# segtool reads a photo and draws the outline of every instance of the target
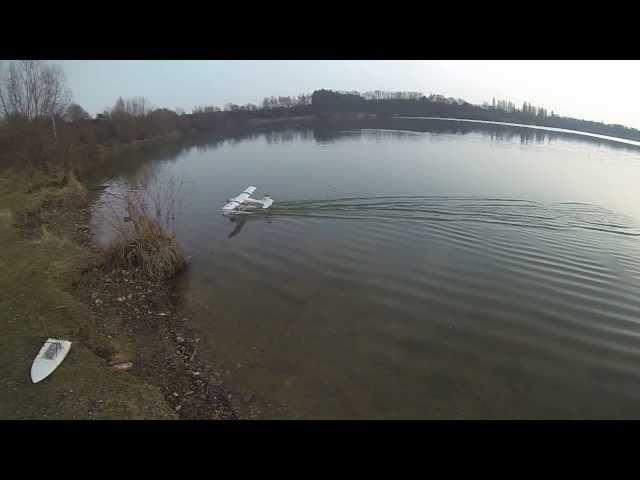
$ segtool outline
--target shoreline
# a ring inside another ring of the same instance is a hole
[[[186,327],[178,299],[169,285],[133,279],[132,272],[107,273],[96,267],[85,274],[76,291],[78,299],[90,308],[94,314],[101,334],[112,340],[113,350],[104,356],[109,368],[125,370],[130,374],[159,387],[167,403],[180,419],[236,419],[249,417],[241,405],[231,403],[232,391],[219,381],[220,374],[208,367],[198,354],[199,337]]]
[[[174,279],[163,282],[153,282],[136,278],[135,272],[125,271],[109,272],[94,264],[87,267],[74,291],[77,299],[92,311],[100,333],[108,338],[112,346],[111,352],[101,352],[109,368],[123,370],[145,382],[158,387],[167,403],[179,419],[245,419],[254,418],[261,413],[262,408],[255,400],[255,395],[236,391],[221,380],[225,374],[208,364],[198,352],[199,340],[196,332],[187,325],[188,321],[183,310],[181,297],[174,287]],[[85,238],[83,242],[96,256],[100,256],[100,249],[93,241],[93,235],[89,227],[91,216],[88,209],[85,213],[82,229]]]
[[[0,390],[0,419],[25,419],[246,419],[258,417],[264,409],[254,394],[236,391],[223,381],[224,373],[204,360],[198,351],[199,337],[190,327],[182,309],[181,297],[174,287],[174,280],[156,283],[134,279],[133,272],[103,270],[100,249],[94,242],[90,226],[92,201],[89,197],[89,185],[75,180],[55,178],[36,172],[35,177],[7,171],[0,181],[0,239],[5,247],[0,256],[0,263],[7,275],[0,303],[0,313],[7,321],[0,326],[0,332],[9,342],[0,359],[5,365],[0,371],[7,387]],[[73,343],[70,355],[50,377],[35,385],[29,379],[28,370],[43,341],[49,337],[70,339]]]

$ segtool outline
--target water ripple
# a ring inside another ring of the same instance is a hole
[[[576,202],[567,202],[551,204],[518,199],[418,196],[379,196],[377,197],[350,197],[327,200],[311,200],[282,202],[272,208],[271,215],[340,218],[348,219],[409,220],[431,222],[473,222],[539,229],[560,229],[564,230],[574,228],[631,236],[640,236],[640,228],[634,219],[620,215],[599,206]]]

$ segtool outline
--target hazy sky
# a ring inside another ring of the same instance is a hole
[[[213,105],[222,106],[228,102],[260,104],[265,96],[284,96],[310,92],[320,88],[347,90],[409,90],[462,98],[472,103],[491,102],[493,97],[510,100],[519,105],[526,100],[560,114],[609,123],[620,123],[640,129],[640,61],[367,61],[362,60],[348,61],[152,61],[57,61],[64,69],[75,100],[93,114],[113,104],[118,96],[146,96],[154,106],[184,109],[189,112],[195,105]]]

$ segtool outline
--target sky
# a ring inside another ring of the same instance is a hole
[[[239,104],[251,103],[260,104],[265,96],[293,96],[323,88],[341,90],[359,90],[421,91],[427,95],[437,93],[447,97],[462,98],[472,103],[492,102],[492,98],[510,100],[520,107],[525,100],[561,115],[640,128],[640,61],[512,61],[474,60],[466,61],[340,60],[314,61],[226,60],[211,61],[199,60],[144,60],[112,61],[66,60],[52,62],[62,66],[75,101],[93,115],[114,104],[117,97],[145,96],[155,107],[181,108],[188,112],[196,105],[224,106],[228,102]]]

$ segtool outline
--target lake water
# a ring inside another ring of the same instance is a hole
[[[197,330],[203,355],[227,372],[227,382],[279,408],[264,415],[309,418],[634,418],[640,415],[640,149],[588,137],[522,128],[429,120],[390,119],[342,126],[316,125],[166,147],[125,159],[106,176],[114,187],[160,170],[183,179],[182,200],[177,213],[177,237],[191,257],[191,269],[178,280],[191,326]],[[218,213],[221,206],[249,185],[257,186],[256,199],[270,193],[276,204],[265,214],[246,215],[234,222]],[[97,219],[94,226],[104,236],[103,226]]]

